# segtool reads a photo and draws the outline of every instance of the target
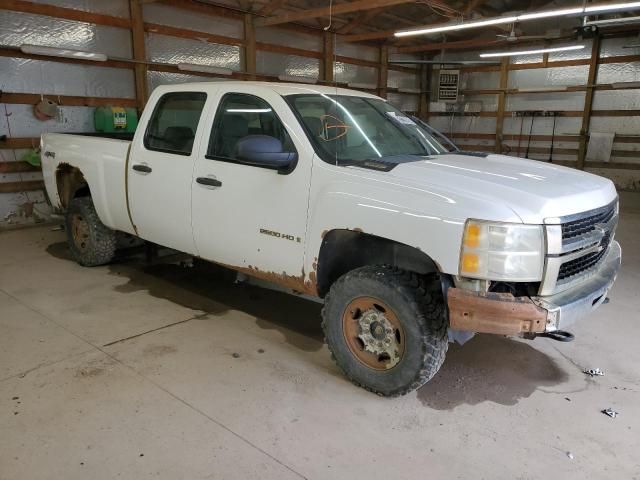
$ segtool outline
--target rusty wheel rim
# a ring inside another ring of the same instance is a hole
[[[74,214],[72,218],[71,225],[71,232],[73,240],[75,245],[79,250],[84,251],[88,248],[89,240],[89,226],[83,216],[78,214]]]
[[[385,371],[395,367],[402,360],[404,353],[405,337],[404,330],[394,311],[388,305],[377,298],[366,296],[361,296],[352,300],[344,310],[342,322],[344,338],[352,354],[364,365],[374,370]]]

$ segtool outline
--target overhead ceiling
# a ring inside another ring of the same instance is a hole
[[[463,48],[471,40],[507,43],[505,37],[496,37],[497,34],[509,34],[513,31],[516,41],[528,41],[527,36],[544,35],[551,37],[569,37],[582,21],[580,17],[564,17],[531,21],[514,25],[498,25],[476,29],[464,30],[422,37],[393,38],[393,32],[418,26],[438,24],[459,20],[472,20],[507,15],[511,12],[529,12],[581,6],[582,0],[556,0],[541,2],[533,0],[335,0],[255,0],[193,0],[202,3],[206,3],[251,13],[257,16],[254,21],[256,26],[296,24],[318,29],[330,26],[330,31],[343,35],[343,41],[360,41],[394,43],[401,49],[418,45],[451,43],[452,48]],[[639,15],[639,10],[610,15],[605,18]],[[599,0],[598,4],[607,2]]]

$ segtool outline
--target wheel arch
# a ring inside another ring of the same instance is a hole
[[[370,265],[389,265],[422,275],[440,272],[439,266],[429,255],[417,248],[397,241],[355,230],[343,229],[334,229],[324,235],[316,264],[317,290],[320,297],[324,297],[328,292],[332,284],[340,277],[346,273],[357,268]]]
[[[60,163],[57,168],[55,175],[57,191],[62,209],[66,209],[73,198],[91,196],[89,185],[83,173],[79,168],[66,163]]]

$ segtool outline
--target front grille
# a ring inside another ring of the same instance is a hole
[[[587,271],[598,264],[605,254],[610,241],[610,234],[606,234],[600,244],[600,250],[595,252],[590,253],[582,257],[572,260],[561,265],[558,277],[558,281],[564,280]]]
[[[616,204],[615,202],[607,206],[590,212],[586,212],[577,218],[573,217],[561,225],[562,231],[562,242],[564,246],[583,239],[590,244],[584,246],[585,254],[575,258],[575,254],[581,251],[571,252],[572,259],[565,262],[560,265],[557,281],[558,284],[565,284],[589,275],[604,257],[613,238],[617,224]],[[603,230],[604,235],[596,245],[588,239],[593,239],[593,235],[596,229]]]
[[[572,239],[586,234],[594,230],[595,226],[598,224],[606,224],[612,219],[615,214],[616,206],[613,204],[603,209],[601,209],[593,214],[587,214],[588,216],[562,224],[562,239],[565,240]]]

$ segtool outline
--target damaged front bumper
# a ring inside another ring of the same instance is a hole
[[[608,292],[615,280],[621,264],[621,247],[615,240],[611,245],[607,254],[596,271],[588,278],[573,288],[554,295],[530,297],[515,297],[507,293],[475,292],[450,287],[447,291],[447,301],[449,309],[449,324],[452,329],[466,331],[530,337],[544,333],[562,331],[594,310],[604,302]]]

